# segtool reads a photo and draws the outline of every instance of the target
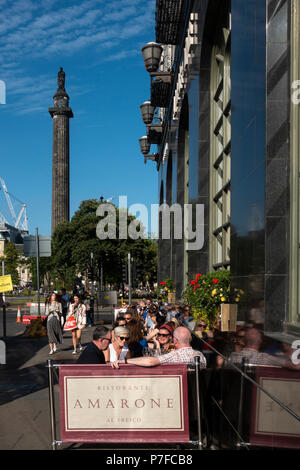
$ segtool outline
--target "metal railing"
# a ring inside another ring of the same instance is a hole
[[[225,356],[202,338],[199,339],[214,353],[221,357],[224,361],[224,364],[230,366],[230,369],[236,371],[240,376],[240,389],[238,407],[238,423],[236,428],[224,411],[214,396],[211,396],[212,401],[236,435],[238,439],[236,446],[238,447],[243,447],[249,450],[250,443],[245,442],[245,440],[242,436],[243,420],[244,390],[245,390],[245,379],[259,390],[265,394],[275,403],[280,406],[280,408],[284,410],[294,419],[300,422],[300,416],[295,413],[295,412],[257,382],[245,372],[247,368],[265,367],[255,364],[247,363],[246,358],[243,359],[240,367],[230,361],[228,357]]]
[[[246,442],[243,436],[243,413],[244,403],[245,379],[266,395],[282,409],[286,411],[290,416],[300,422],[300,417],[292,410],[280,400],[263,387],[245,372],[247,367],[253,367],[254,364],[247,364],[244,360],[241,368],[229,361],[229,359],[211,345],[201,338],[201,341],[214,353],[223,358],[225,364],[230,364],[230,369],[238,373],[240,377],[239,392],[239,399],[237,405],[237,425],[234,424],[226,413],[219,399],[212,395],[210,397],[212,403],[218,410],[222,417],[228,424],[237,437],[237,441],[235,443],[235,447],[239,449],[242,448],[249,450],[251,444]],[[200,366],[200,357],[195,355],[195,363],[187,366],[187,370],[196,381],[189,387],[189,394],[194,394],[194,403],[196,410],[196,440],[190,440],[190,445],[195,448],[202,451],[205,447],[203,441],[206,432],[206,438],[208,441],[208,434],[207,429],[209,428],[207,415],[207,411],[204,407],[203,402],[202,378],[208,373],[216,369],[202,369]],[[52,359],[48,359],[47,363],[49,383],[49,406],[50,412],[51,448],[55,451],[62,442],[57,440],[56,425],[55,399],[54,394],[54,387],[55,377],[59,383],[58,371],[60,364],[55,364]],[[222,439],[219,435],[219,447],[222,447]],[[202,427],[206,428],[205,432]]]

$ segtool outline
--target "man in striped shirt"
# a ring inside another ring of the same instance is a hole
[[[137,366],[150,367],[157,366],[162,364],[179,363],[185,363],[187,364],[194,363],[195,355],[200,357],[200,368],[206,368],[206,360],[204,356],[200,351],[194,351],[190,345],[191,339],[191,334],[189,329],[185,327],[179,327],[174,330],[173,338],[174,344],[176,349],[166,354],[154,357],[149,356],[143,357],[131,358],[123,360],[119,360],[112,363],[111,364],[113,368],[119,368],[119,364],[132,364]]]

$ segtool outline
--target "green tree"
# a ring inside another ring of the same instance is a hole
[[[97,225],[101,219],[96,213],[96,211],[100,203],[95,199],[89,199],[82,202],[69,223],[65,222],[58,225],[52,237],[52,266],[59,279],[64,280],[68,278],[71,282],[70,273],[75,277],[78,272],[83,273],[91,267],[91,252],[93,254],[94,279],[100,282],[101,266],[103,271],[105,283],[120,285],[122,282],[122,264],[127,263],[128,251],[135,260],[141,264],[145,280],[152,282],[156,279],[156,259],[157,253],[156,244],[148,239],[142,239],[132,240],[131,238],[123,239],[119,239],[119,222],[120,214],[119,210],[116,206],[111,205],[114,210],[116,215],[114,227],[116,235],[115,239],[108,238],[101,241],[97,236],[96,231]],[[127,225],[136,220],[132,215],[126,213],[127,221]]]
[[[5,247],[4,250],[4,255],[1,259],[1,261],[4,260],[5,266],[5,274],[10,274],[12,278],[12,281],[13,285],[19,285],[20,280],[19,277],[17,268],[20,266],[21,262],[21,257],[20,253],[17,249],[13,242],[8,242]]]
[[[40,257],[39,260],[39,282],[40,286],[42,286],[44,282],[45,278],[46,280],[48,285],[49,285],[52,279],[52,262],[51,257]],[[32,281],[32,285],[33,289],[37,290],[37,270],[36,257],[30,257],[32,258],[28,258],[27,265],[29,268],[31,273]]]

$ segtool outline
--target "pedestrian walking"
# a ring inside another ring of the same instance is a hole
[[[69,294],[67,293],[65,288],[62,288],[61,291],[62,312],[64,323],[65,323],[68,311],[70,301]]]
[[[47,328],[47,332],[50,350],[49,354],[51,355],[55,353],[57,349],[57,343],[61,344],[63,340],[62,333],[61,324],[62,310],[62,306],[56,293],[54,292],[46,299],[45,306],[45,313],[47,320],[46,326]]]
[[[68,318],[72,316],[75,318],[76,326],[72,331],[72,341],[74,349],[72,354],[77,354],[77,346],[80,352],[83,348],[81,344],[81,338],[82,330],[86,325],[86,307],[79,296],[80,295],[74,295],[73,299],[73,303],[70,304],[69,309],[68,315],[66,320],[68,321]]]
[[[84,298],[83,302],[86,308],[86,325],[87,327],[91,327],[92,325],[92,319],[90,313],[91,309],[90,302],[90,296],[88,292],[85,292],[84,294]]]

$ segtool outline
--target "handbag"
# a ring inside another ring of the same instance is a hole
[[[77,329],[77,323],[75,317],[72,315],[70,315],[66,320],[66,321],[63,328],[64,331],[70,331],[75,329],[76,327]]]

